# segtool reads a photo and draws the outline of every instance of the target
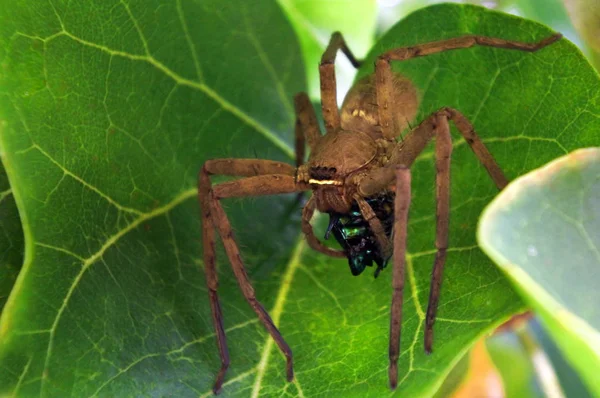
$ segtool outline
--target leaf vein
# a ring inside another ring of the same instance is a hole
[[[120,0],[121,5],[122,4],[130,18],[138,34],[144,48],[144,50],[145,54],[149,57],[151,57],[147,41],[136,18],[134,16],[129,6],[124,0]]]
[[[342,314],[343,318],[343,326],[347,325],[347,317],[345,311],[341,305],[338,299],[334,293],[321,283],[318,279],[308,268],[303,265],[300,265],[299,268],[300,269],[309,276],[309,277],[315,284],[320,289],[328,295],[335,303],[338,308]]]
[[[203,82],[203,75],[196,49],[192,41],[189,31],[187,23],[185,19],[182,7],[181,0],[176,0],[176,6],[177,10],[179,19],[183,29],[188,46],[189,46],[199,82]]]
[[[132,368],[145,360],[164,355],[161,353],[151,353],[146,355],[145,355],[134,361],[128,365],[124,368],[119,369],[117,373],[111,377],[98,387],[98,388],[92,395],[92,397],[98,396],[101,390],[102,390],[120,376],[128,372]]]
[[[275,84],[277,92],[280,98],[281,102],[285,107],[287,111],[288,116],[292,121],[294,118],[294,109],[290,102],[289,98],[286,94],[283,85],[267,55],[260,43],[252,31],[250,22],[249,22],[246,10],[244,8],[244,20],[246,25],[247,35],[261,61]]]
[[[21,386],[27,374],[33,358],[31,356],[28,361],[23,370],[19,376],[18,380],[13,390],[12,395],[12,396],[16,397],[19,396],[18,393]]]
[[[40,242],[35,242],[35,245],[49,249],[67,254],[73,257],[82,262],[86,262],[85,258],[82,257],[75,253],[63,248],[48,244]]]
[[[197,188],[192,188],[183,192],[177,196],[167,204],[148,213],[143,214],[126,227],[107,239],[103,246],[94,254],[83,261],[81,269],[77,276],[74,279],[66,295],[60,308],[58,309],[57,314],[50,329],[50,333],[42,376],[47,374],[53,347],[55,334],[61,318],[77,286],[83,277],[88,268],[102,257],[105,252],[117,242],[122,237],[145,221],[156,217],[166,213],[189,198],[194,197],[197,193]],[[46,378],[42,377],[41,391],[40,395],[43,396]]]
[[[69,176],[77,181],[87,188],[91,190],[103,198],[112,205],[118,209],[122,211],[139,215],[144,215],[141,211],[137,209],[124,206],[117,202],[100,190],[94,186],[88,183],[84,180],[69,170],[64,166],[57,161],[48,153],[44,150],[37,144],[34,143],[32,147],[36,149],[47,158],[65,174]]]
[[[294,250],[286,269],[287,268],[282,278],[273,309],[270,311],[273,323],[277,325],[280,321],[284,306],[296,271],[300,266],[300,258],[305,245],[302,237]],[[270,355],[273,345],[273,340],[268,334],[261,357],[260,361],[257,368],[257,374],[252,392],[252,398],[258,398],[259,396],[263,378],[269,361]]]
[[[79,43],[99,50],[111,55],[114,55],[133,60],[147,62],[179,84],[201,91],[218,104],[222,108],[261,134],[291,159],[295,158],[294,151],[286,142],[255,119],[231,103],[205,84],[188,79],[181,76],[156,59],[149,55],[136,55],[121,51],[112,49],[80,38],[64,30],[58,34],[52,35],[52,39],[62,36],[66,36]],[[49,38],[42,41],[50,40]]]
[[[253,373],[257,371],[258,367],[255,367],[229,380],[223,384],[223,387],[225,387],[238,382],[246,378],[252,374]],[[207,392],[199,396],[201,397],[198,398],[208,398],[214,396],[212,389]]]
[[[10,188],[2,192],[0,192],[0,203],[6,198],[10,195],[12,194],[12,189]]]

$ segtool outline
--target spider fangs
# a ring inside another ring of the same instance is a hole
[[[537,51],[559,40],[562,35],[554,34],[536,43],[525,43],[489,37],[470,35],[391,50],[380,55],[375,64],[375,73],[357,83],[347,96],[340,112],[337,105],[334,63],[337,51],[341,50],[357,68],[360,64],[353,56],[339,33],[334,33],[322,57],[320,67],[322,111],[327,134],[322,135],[313,109],[306,94],[300,93],[295,97],[296,113],[296,168],[283,162],[255,159],[215,159],[206,161],[200,172],[198,193],[203,223],[203,257],[212,314],[222,366],[216,377],[213,392],[219,392],[230,363],[217,291],[218,285],[215,260],[215,230],[220,237],[236,278],[244,296],[287,359],[287,380],[293,380],[293,360],[292,351],[257,298],[246,272],[228,219],[220,203],[223,198],[279,194],[312,190],[313,194],[304,207],[302,217],[302,230],[310,247],[326,255],[334,257],[348,257],[352,272],[358,275],[373,259],[378,265],[377,273],[393,252],[391,315],[389,345],[389,379],[392,390],[397,386],[401,328],[406,244],[406,229],[410,199],[410,167],[429,141],[435,138],[436,186],[436,254],[432,274],[424,337],[426,353],[432,351],[433,331],[448,243],[451,139],[449,125],[452,121],[498,188],[506,186],[507,180],[499,166],[478,136],[469,120],[456,109],[443,108],[433,113],[412,130],[398,143],[396,139],[416,113],[418,104],[416,92],[410,81],[391,72],[390,62],[475,46],[492,47],[531,52]],[[325,246],[315,237],[310,221],[316,209],[333,217],[332,231],[344,249],[340,251]],[[241,178],[211,186],[210,175],[227,175]],[[311,150],[310,160],[304,165],[305,141]]]

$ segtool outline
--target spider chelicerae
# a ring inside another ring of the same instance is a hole
[[[470,35],[390,50],[380,55],[375,62],[375,73],[357,82],[345,98],[342,108],[338,109],[334,64],[337,52],[341,50],[356,68],[360,65],[347,46],[341,34],[335,32],[321,58],[320,69],[322,111],[326,132],[322,134],[313,108],[306,93],[300,93],[295,97],[296,123],[296,167],[282,162],[257,159],[208,159],[200,170],[198,191],[203,225],[203,257],[212,313],[221,360],[213,391],[219,393],[230,362],[217,291],[218,283],[215,262],[215,231],[221,237],[227,255],[244,296],[287,359],[287,380],[293,380],[293,360],[292,351],[257,298],[246,272],[228,219],[220,203],[220,199],[313,191],[302,212],[302,231],[310,247],[330,257],[347,257],[353,274],[358,275],[375,261],[377,265],[375,276],[392,257],[392,294],[389,348],[389,379],[392,390],[397,386],[401,328],[408,212],[411,197],[409,168],[431,139],[435,138],[436,189],[436,255],[433,267],[424,338],[425,351],[432,351],[433,331],[448,243],[450,188],[450,161],[452,149],[449,121],[453,122],[500,191],[508,182],[502,171],[465,116],[458,110],[446,107],[433,113],[397,142],[397,138],[416,114],[418,105],[417,93],[410,81],[391,70],[390,61],[400,61],[455,49],[483,46],[534,52],[559,40],[563,36],[555,34],[535,43],[526,43],[475,35]],[[316,209],[331,216],[326,238],[331,230],[342,246],[342,251],[327,247],[315,236],[310,221]],[[211,186],[210,175],[233,176],[242,178]],[[309,159],[304,163],[306,143],[310,149]]]

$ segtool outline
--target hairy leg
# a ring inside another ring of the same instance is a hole
[[[296,192],[307,188],[295,183],[293,175],[295,171],[293,167],[284,163],[264,160],[246,159],[218,159],[206,161],[199,175],[199,185],[198,192],[203,224],[203,257],[213,320],[221,359],[221,368],[217,375],[213,389],[215,395],[220,391],[230,360],[223,325],[223,319],[217,292],[218,283],[215,260],[215,237],[214,230],[217,229],[222,240],[236,277],[246,299],[255,311],[288,359],[288,379],[293,378],[291,352],[267,313],[255,297],[253,288],[247,276],[228,220],[219,202],[220,199],[228,197],[251,196]],[[227,182],[211,187],[210,174],[216,174],[247,177],[234,181]]]
[[[311,151],[315,149],[317,143],[321,136],[321,132],[314,109],[306,93],[299,93],[294,98],[296,117],[297,115],[296,132],[296,153],[298,153],[300,145],[302,152],[302,159],[304,159],[304,142],[306,141]],[[297,156],[297,166],[303,163],[303,160],[298,165],[298,155]]]
[[[436,147],[435,151],[436,165],[436,198],[437,202],[436,215],[436,256],[433,267],[429,300],[426,319],[425,338],[425,349],[428,353],[432,351],[433,337],[433,327],[439,302],[444,267],[448,242],[450,178],[450,156],[452,149],[449,121],[452,120],[480,162],[485,168],[499,190],[504,188],[508,181],[496,161],[475,132],[471,123],[457,110],[450,108],[442,108],[424,121],[399,143],[392,154],[389,166],[373,171],[363,179],[359,185],[358,192],[367,197],[389,186],[393,181],[396,165],[410,166],[432,138],[436,137]]]
[[[535,52],[559,40],[563,36],[557,33],[536,43],[526,43],[482,36],[470,35],[412,46],[393,49],[379,56],[376,62],[377,94],[377,101],[379,108],[379,118],[384,138],[393,139],[399,132],[393,131],[393,110],[392,106],[393,92],[393,77],[389,61],[402,61],[417,57],[425,56],[446,51],[481,46],[517,50],[529,52]]]
[[[360,62],[354,56],[346,44],[341,33],[335,32],[331,37],[330,41],[325,51],[322,56],[319,68],[321,88],[321,93],[322,111],[327,133],[331,133],[340,127],[340,118],[337,101],[337,94],[335,70],[335,60],[338,49],[342,51],[356,68],[360,67]]]
[[[446,118],[442,115],[438,115],[437,120],[435,156],[436,160],[436,238],[435,245],[437,250],[432,273],[426,320],[424,343],[426,353],[431,353],[433,341],[433,327],[435,320],[439,299],[448,244],[448,237],[450,205],[450,165],[452,149],[452,144],[449,126]]]
[[[494,182],[498,189],[502,189],[507,185],[508,181],[501,169],[466,117],[456,109],[446,107],[435,112],[422,122],[414,129],[400,142],[396,146],[386,167],[375,169],[365,176],[358,186],[358,193],[364,197],[369,197],[386,188],[393,183],[395,176],[395,165],[410,167],[435,135],[439,124],[443,123],[447,124],[448,120],[452,120],[459,131],[480,162],[486,169],[490,177]],[[446,120],[440,120],[438,116],[443,116]]]
[[[409,169],[403,166],[396,167],[396,192],[394,208],[393,265],[392,285],[393,291],[390,312],[389,365],[389,376],[390,386],[393,390],[397,387],[398,377],[398,370],[397,365],[400,353],[402,318],[403,296],[405,277],[406,245],[407,235],[408,214],[411,198],[411,178]]]
[[[213,388],[213,393],[218,394],[221,389],[225,375],[230,363],[229,354],[223,324],[223,318],[217,291],[218,289],[218,279],[215,261],[216,256],[215,249],[215,235],[214,226],[210,214],[210,208],[208,200],[208,196],[210,192],[210,180],[207,173],[201,172],[199,175],[199,185],[198,198],[200,203],[202,223],[203,259],[212,317],[221,361],[221,367],[217,375]]]

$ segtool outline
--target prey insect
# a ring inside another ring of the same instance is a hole
[[[536,43],[525,43],[489,37],[471,35],[390,50],[380,55],[375,62],[375,73],[359,81],[350,91],[340,110],[337,103],[334,64],[337,53],[340,49],[357,68],[360,64],[349,49],[340,33],[334,33],[321,59],[320,70],[322,110],[326,132],[321,133],[314,110],[305,92],[295,96],[296,122],[296,167],[282,162],[256,159],[215,159],[206,161],[200,171],[198,192],[203,224],[203,255],[210,302],[221,363],[213,389],[217,394],[220,390],[230,363],[217,289],[218,284],[215,260],[215,232],[220,236],[243,295],[287,359],[287,378],[290,382],[294,377],[292,351],[257,298],[246,272],[228,219],[220,203],[225,198],[267,195],[313,191],[302,212],[302,231],[311,248],[328,256],[347,258],[353,274],[358,275],[375,261],[377,275],[392,258],[392,294],[389,345],[389,381],[392,389],[397,387],[401,329],[408,212],[411,196],[409,168],[431,140],[435,138],[436,194],[436,253],[432,274],[424,337],[425,352],[431,353],[433,334],[448,243],[450,202],[450,162],[452,147],[449,122],[452,121],[500,191],[507,185],[507,180],[498,164],[476,133],[472,124],[459,110],[445,107],[433,113],[414,128],[398,143],[397,138],[417,113],[418,103],[416,90],[406,78],[392,72],[390,63],[447,51],[479,46],[534,52],[560,40],[561,34],[555,34]],[[316,210],[331,215],[327,238],[331,231],[342,246],[342,251],[327,247],[315,236],[310,221]],[[227,175],[241,178],[211,186],[210,175]],[[305,144],[310,148],[310,156],[304,164]]]

